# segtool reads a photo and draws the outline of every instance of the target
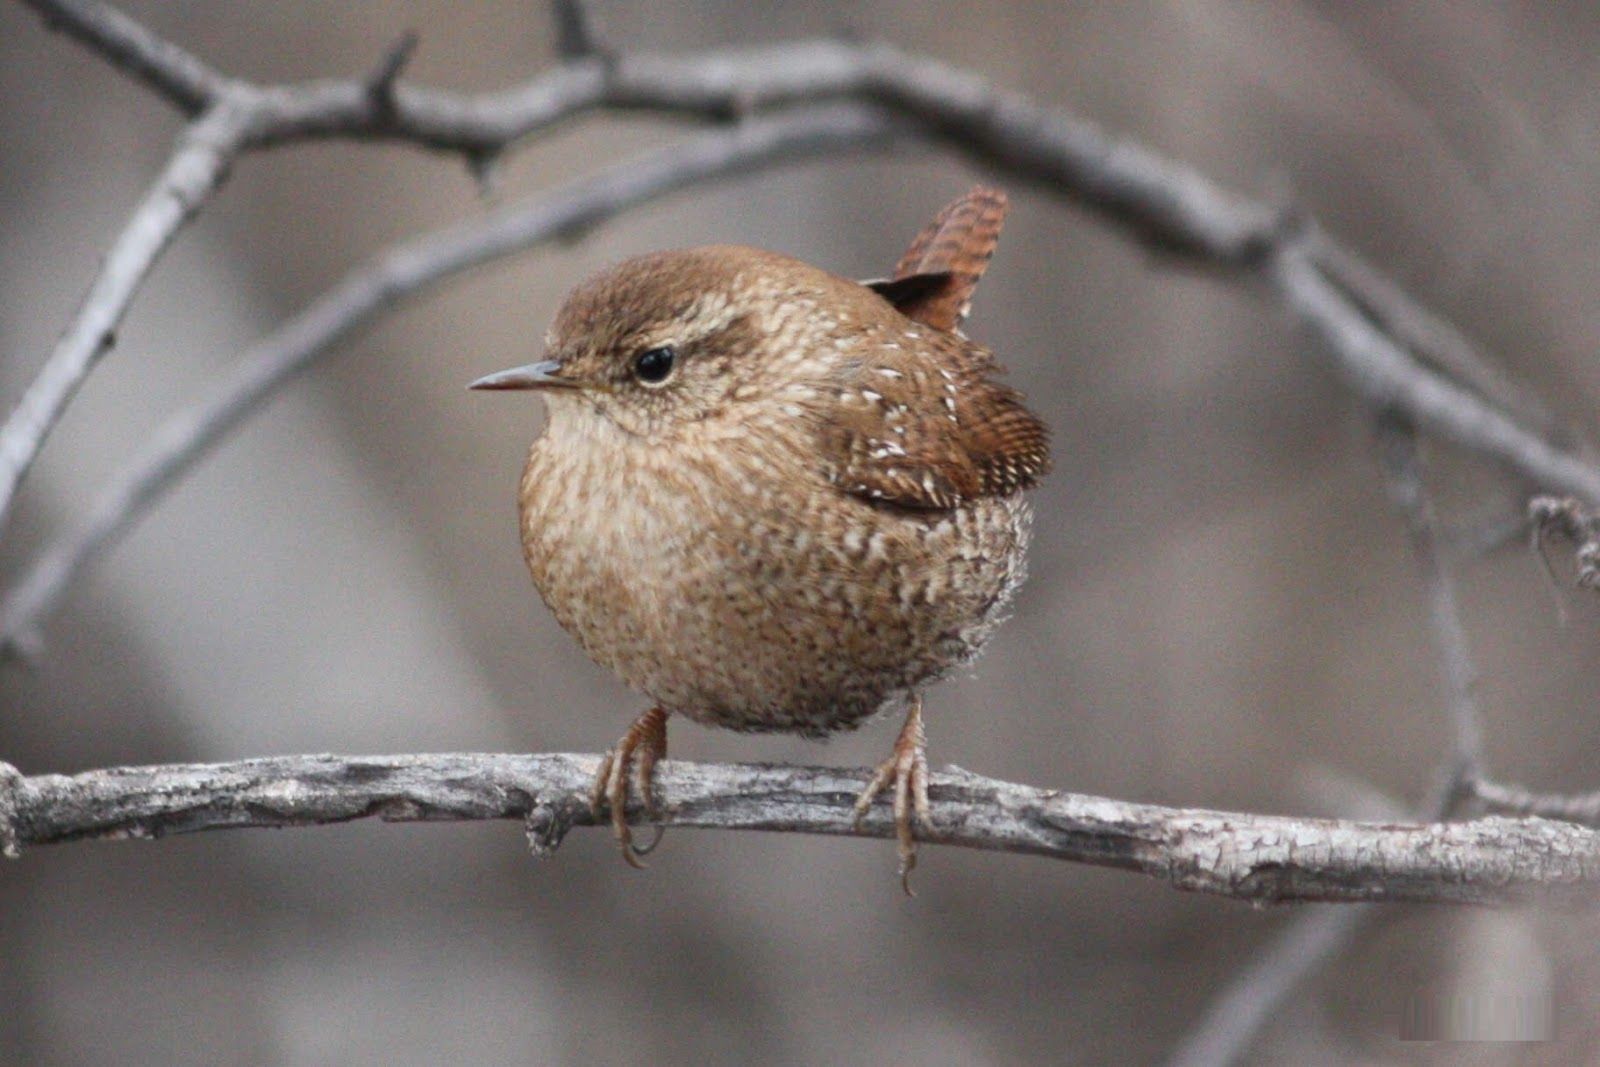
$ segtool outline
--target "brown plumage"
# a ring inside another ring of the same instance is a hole
[[[972,296],[996,249],[1009,201],[1003,191],[979,186],[946,207],[915,238],[896,266],[891,280],[902,284],[912,278],[943,276],[942,284],[927,287],[913,300],[897,306],[905,316],[944,331],[956,331],[969,315]]]
[[[626,857],[635,863],[625,812],[631,770],[650,810],[649,770],[666,751],[666,715],[675,712],[711,726],[818,736],[853,728],[892,699],[909,695],[912,707],[895,749],[860,799],[863,813],[878,791],[893,785],[903,872],[914,862],[912,820],[927,813],[919,688],[978,654],[1022,577],[1030,511],[1021,494],[1048,469],[1047,432],[1016,391],[996,380],[993,356],[955,331],[997,238],[1005,197],[978,189],[949,208],[912,245],[887,293],[774,253],[721,245],[635,257],[588,280],[570,294],[548,334],[548,361],[481,379],[476,388],[540,388],[548,401],[548,425],[530,452],[519,495],[524,552],[536,586],[557,618],[591,656],[655,702],[607,760],[596,782],[595,807],[608,806]]]

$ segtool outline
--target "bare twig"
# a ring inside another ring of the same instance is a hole
[[[1423,362],[1511,414],[1531,430],[1560,443],[1568,436],[1548,408],[1524,387],[1508,378],[1504,370],[1479,352],[1455,326],[1414,301],[1387,275],[1319,232],[1312,234],[1317,262],[1332,281],[1337,284],[1375,325]]]
[[[596,30],[591,6],[583,0],[553,0],[552,8],[556,27],[556,52],[562,59],[572,60],[605,54]]]
[[[1406,520],[1412,546],[1426,585],[1430,622],[1440,657],[1451,740],[1437,793],[1422,809],[1440,818],[1450,814],[1484,775],[1484,730],[1482,712],[1475,695],[1476,671],[1457,601],[1454,581],[1439,545],[1437,517],[1425,484],[1415,431],[1409,421],[1383,412],[1379,418],[1380,445],[1390,496]]]
[[[1239,972],[1209,1006],[1205,1015],[1166,1062],[1168,1067],[1224,1067],[1239,1060],[1288,994],[1316,972],[1348,943],[1375,911],[1370,904],[1336,908],[1327,907],[1303,911],[1276,933],[1249,966]]]
[[[1446,903],[1593,902],[1600,887],[1600,832],[1567,823],[1494,817],[1467,822],[1410,825],[1280,817],[1160,807],[1040,789],[948,770],[931,776],[929,843],[1036,855],[1139,872],[1183,889],[1253,901],[1409,901]],[[294,756],[207,765],[125,768],[25,778],[10,788],[14,833],[23,846],[92,838],[142,838],[220,828],[305,826],[377,816],[392,821],[512,819],[594,826],[586,795],[599,758],[580,755],[454,755],[358,757]],[[854,836],[854,803],[867,771],[773,765],[669,763],[659,764],[654,782],[663,825]],[[895,833],[887,801],[872,809],[858,833],[885,839]]]
[[[1471,794],[1482,810],[1498,814],[1517,815],[1529,815],[1572,822],[1591,827],[1600,827],[1600,792],[1581,794],[1559,794],[1534,792],[1512,785],[1481,779],[1471,784]]]
[[[99,274],[69,326],[0,432],[0,528],[5,524],[16,490],[47,436],[92,368],[114,344],[115,332],[141,283],[180,229],[221,182],[245,132],[246,115],[225,101],[208,111],[185,130],[176,151],[108,252]]]
[[[40,14],[48,28],[65,33],[105,56],[108,60],[166,98],[192,118],[227,91],[228,79],[193,55],[163,39],[114,8],[91,0],[20,0]]]
[[[419,34],[414,30],[407,30],[394,43],[368,78],[366,89],[372,105],[377,112],[392,117],[396,109],[395,92],[399,76],[408,64],[420,41]]]
[[[1235,268],[1266,268],[1296,312],[1317,327],[1354,384],[1383,404],[1404,407],[1424,428],[1494,457],[1541,485],[1600,503],[1600,471],[1549,442],[1505,410],[1480,368],[1488,366],[1464,341],[1347,252],[1305,227],[1284,227],[1280,211],[1225,191],[1187,167],[1106,135],[1091,124],[996,89],[972,74],[883,45],[830,40],[675,57],[644,56],[575,58],[553,72],[503,92],[465,95],[403,85],[375,95],[364,82],[323,82],[257,89],[226,81],[109,9],[81,0],[26,0],[51,20],[189,110],[228,104],[249,116],[234,151],[315,138],[390,139],[457,153],[479,166],[512,143],[563,119],[597,108],[634,109],[718,119],[775,106],[845,97],[878,103],[913,121],[923,135],[1087,205],[1154,247]],[[132,291],[105,293],[98,284],[45,373],[52,387],[27,402],[0,434],[0,518],[60,409],[93,364]],[[1452,384],[1454,373],[1472,377],[1467,387]],[[158,247],[139,250],[151,262]]]
[[[1289,245],[1271,257],[1270,277],[1289,306],[1311,326],[1330,351],[1349,385],[1378,408],[1399,411],[1416,422],[1418,428],[1436,434],[1461,447],[1488,456],[1532,480],[1590,500],[1600,500],[1600,470],[1527,429],[1475,393],[1434,372],[1415,359],[1351,303],[1306,250]]]
[[[403,242],[354,272],[236,362],[211,396],[160,425],[137,455],[116,474],[82,523],[51,543],[0,604],[0,649],[15,655],[27,648],[34,629],[82,567],[117,539],[166,489],[287,380],[336,347],[338,342],[396,303],[462,271],[599,222],[634,205],[690,185],[813,154],[886,141],[895,129],[889,118],[871,108],[837,107],[797,110],[710,134],[582,179],[530,201]]]

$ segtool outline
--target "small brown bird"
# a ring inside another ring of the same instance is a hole
[[[993,355],[958,332],[997,241],[1007,202],[1000,191],[979,188],[947,207],[914,241],[889,280],[858,283],[776,253],[735,246],[710,246],[634,257],[585,281],[569,295],[548,334],[546,360],[479,379],[472,389],[538,389],[547,401],[547,427],[531,448],[519,493],[522,545],[535,585],[558,620],[595,660],[654,701],[603,761],[591,798],[597,817],[605,806],[628,862],[639,866],[625,814],[631,774],[648,814],[654,814],[651,771],[666,752],[666,718],[675,711],[707,726],[818,737],[852,728],[903,694],[910,707],[892,756],[881,764],[857,802],[858,820],[880,792],[893,787],[902,880],[916,862],[913,823],[929,819],[920,688],[977,655],[1022,579],[1031,511],[1023,496],[1049,464],[1047,429],[996,376]]]

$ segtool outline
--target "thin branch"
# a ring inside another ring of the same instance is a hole
[[[352,272],[304,311],[245,353],[208,398],[164,422],[130,461],[114,475],[81,524],[51,542],[0,605],[0,651],[25,652],[42,617],[52,609],[76,573],[117,540],[158,497],[280,387],[385,310],[465,270],[598,223],[633,206],[691,185],[815,154],[887,142],[896,127],[888,117],[870,108],[825,107],[792,111],[709,134],[641,159],[631,160],[526,202],[402,242]]]
[[[1581,794],[1558,794],[1533,792],[1517,786],[1481,779],[1471,783],[1471,794],[1483,810],[1496,814],[1517,815],[1530,815],[1573,822],[1591,827],[1600,827],[1600,792]]]
[[[1312,234],[1318,264],[1376,326],[1426,364],[1516,417],[1526,428],[1564,444],[1568,434],[1550,410],[1524,387],[1510,379],[1502,368],[1482,354],[1454,325],[1411,299],[1396,282],[1372,265],[1318,232]]]
[[[1593,904],[1600,889],[1600,832],[1559,821],[1489,817],[1471,822],[1412,825],[1295,818],[1160,807],[999,782],[952,769],[931,776],[929,843],[1035,855],[1138,872],[1184,890],[1264,903],[1294,900]],[[224,764],[123,768],[11,780],[12,833],[23,847],[90,838],[145,838],[221,828],[306,826],[377,816],[391,822],[522,819],[540,846],[553,849],[568,827],[595,825],[586,800],[598,756],[449,754],[353,758],[322,756],[275,757]],[[866,780],[866,771],[770,765],[669,762],[658,765],[655,781],[664,825],[888,838],[895,832],[887,801],[876,806],[857,831],[852,803]]]
[[[1542,485],[1556,487],[1591,501],[1600,499],[1600,470],[1524,427],[1469,389],[1459,386],[1419,362],[1364,315],[1322,271],[1308,250],[1289,245],[1269,257],[1269,277],[1288,304],[1319,336],[1352,389],[1379,408],[1402,412],[1422,428],[1466,449],[1486,455]]]
[[[596,30],[591,5],[583,0],[553,0],[552,11],[556,26],[556,54],[564,60],[572,60],[605,54]]]
[[[1271,938],[1251,964],[1238,973],[1208,1007],[1206,1014],[1166,1062],[1168,1067],[1224,1067],[1239,1060],[1288,994],[1335,956],[1376,911],[1370,904],[1336,908],[1326,907],[1300,913]]]
[[[518,139],[591,109],[633,109],[716,120],[762,108],[846,97],[877,102],[918,123],[922,133],[1018,178],[1032,180],[1092,208],[1151,246],[1228,267],[1267,269],[1297,313],[1318,327],[1353,382],[1384,404],[1404,407],[1425,427],[1463,446],[1493,455],[1536,483],[1600,503],[1600,471],[1526,428],[1497,403],[1472,391],[1487,388],[1482,373],[1466,388],[1417,360],[1409,344],[1448,371],[1471,374],[1473,365],[1487,366],[1458,335],[1426,327],[1438,321],[1392,286],[1372,283],[1381,276],[1326,239],[1303,240],[1276,209],[1232,194],[1185,166],[1105,134],[1091,124],[997,89],[970,73],[883,45],[829,40],[677,56],[587,57],[505,92],[470,95],[400,85],[376,95],[361,81],[255,88],[227,82],[225,93],[192,69],[187,56],[107,8],[80,0],[27,0],[36,10],[186,107],[205,89],[215,108],[228,99],[248,113],[247,129],[235,151],[320,137],[397,140],[462,154],[478,168]],[[132,293],[100,294],[98,285],[47,371],[49,404],[30,399],[0,434],[0,518],[60,409],[93,364]]]
[[[46,438],[93,367],[114,345],[115,333],[140,285],[179,231],[223,180],[230,162],[243,139],[248,116],[225,101],[211,108],[184,131],[174,154],[111,247],[97,277],[71,323],[0,432],[0,527],[4,526],[17,489]]]
[[[420,35],[414,30],[407,30],[396,41],[382,58],[366,82],[366,91],[373,107],[377,112],[393,116],[395,109],[394,96],[399,76],[410,61],[420,41]]]
[[[104,56],[113,66],[121,69],[169,100],[184,113],[194,117],[224,94],[229,80],[194,55],[161,38],[111,6],[89,0],[19,0],[39,13],[48,28],[67,34]]]
[[[1425,484],[1415,431],[1408,420],[1381,412],[1379,430],[1382,461],[1391,498],[1405,518],[1412,545],[1426,587],[1430,622],[1440,659],[1451,741],[1437,793],[1423,808],[1437,817],[1449,816],[1485,773],[1483,716],[1475,692],[1477,674],[1457,600],[1454,580],[1439,544],[1437,517]]]

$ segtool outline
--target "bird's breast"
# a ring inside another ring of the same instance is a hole
[[[918,514],[874,506],[839,492],[797,461],[789,441],[757,429],[664,447],[574,418],[551,426],[530,452],[521,490],[522,540],[529,569],[544,601],[592,657],[670,709],[725,727],[816,734],[853,725],[895,692],[957,665],[976,652],[1020,575],[1028,509],[1020,500],[989,499],[943,514]]]

